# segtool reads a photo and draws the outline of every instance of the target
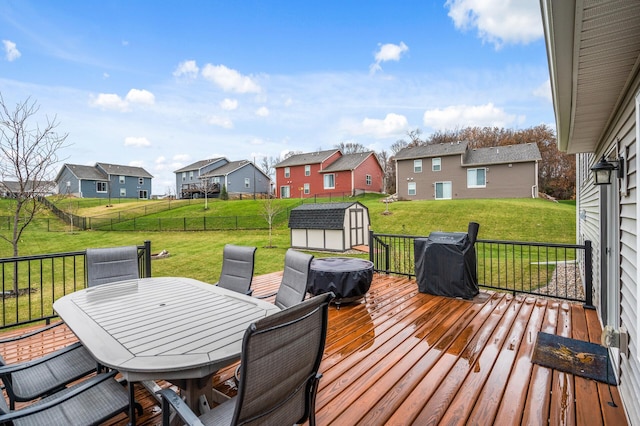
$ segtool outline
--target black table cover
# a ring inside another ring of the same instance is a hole
[[[363,296],[369,289],[372,281],[373,273],[373,263],[367,260],[356,258],[334,257],[318,258],[313,260],[311,265],[310,282],[308,291],[315,295],[328,292],[333,292],[336,296],[336,302],[345,302],[354,300]]]

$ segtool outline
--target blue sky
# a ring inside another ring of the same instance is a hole
[[[173,171],[194,161],[221,156],[233,160],[281,157],[287,152],[329,149],[342,142],[357,142],[379,153],[417,127],[426,135],[441,130],[473,126],[525,128],[540,124],[555,125],[538,0],[360,1],[172,1],[0,0],[0,91],[9,107],[30,97],[40,105],[40,119],[57,116],[59,133],[68,133],[68,145],[61,154],[66,163],[93,165],[97,162],[142,166],[154,176],[153,194],[176,192]]]

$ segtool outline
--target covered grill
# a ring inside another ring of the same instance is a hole
[[[416,278],[420,292],[443,296],[471,299],[479,293],[477,277],[475,243],[479,227],[478,223],[470,222],[467,233],[432,232],[427,238],[416,238],[414,244]]]

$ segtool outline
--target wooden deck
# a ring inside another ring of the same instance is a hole
[[[596,312],[575,304],[496,293],[482,293],[472,302],[418,293],[416,281],[405,278],[376,275],[365,302],[330,308],[329,327],[316,408],[317,424],[322,425],[492,424],[573,425],[626,425],[626,420],[617,389],[612,387],[611,392],[616,408],[611,405],[608,385],[532,364],[531,359],[538,330],[598,343],[601,331]],[[75,338],[70,332],[59,331],[33,343],[20,352],[14,347],[0,348],[2,354],[8,362],[35,356],[70,342]],[[159,404],[139,385],[136,396],[144,408],[144,415],[137,420],[139,425],[161,424]],[[254,278],[255,295],[266,294],[277,289],[281,272]],[[219,372],[213,381],[217,389],[231,395],[237,391],[232,376],[234,365]],[[127,417],[123,415],[106,424],[123,425],[127,423]]]

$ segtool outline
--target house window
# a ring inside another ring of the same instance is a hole
[[[126,188],[120,188],[120,197],[126,197]]]
[[[186,172],[182,172],[182,181],[185,181],[186,179],[186,174],[187,176]]]
[[[436,172],[437,171],[441,171],[441,158],[433,158],[432,161],[432,171]]]
[[[371,175],[367,174],[366,177],[366,185],[369,186],[372,184],[372,179]]]
[[[100,181],[96,182],[96,192],[101,193],[106,193],[107,191],[107,182],[103,182]]]
[[[310,165],[305,165],[305,173],[304,171],[305,176],[310,176],[311,174]]]
[[[415,196],[416,194],[416,182],[409,182],[408,185],[408,195],[411,196]]]
[[[194,176],[194,172],[192,171],[190,171],[189,174],[189,180],[193,180]]]
[[[220,182],[220,177],[218,176],[215,177],[214,176],[212,180],[214,184],[219,184]]]
[[[310,185],[309,183],[305,183],[303,187],[304,193],[305,194],[310,194]]]
[[[285,167],[284,170],[284,176],[285,178],[289,178],[290,176],[290,169],[289,167]]]
[[[290,187],[288,186],[281,186],[280,189],[280,198],[290,198]]]
[[[250,182],[250,178],[245,178],[244,181],[244,186],[245,188],[249,188],[251,187]]]
[[[148,199],[148,194],[147,190],[140,190],[139,193],[139,199]]]
[[[414,173],[421,173],[422,171],[422,159],[417,159],[419,160],[414,160]]]
[[[446,199],[451,199],[452,190],[451,186],[451,182],[436,182],[435,185],[435,199],[441,199],[439,200]]]
[[[144,185],[144,178],[139,178],[138,183],[139,187],[140,186]]]
[[[468,188],[482,188],[486,187],[486,168],[480,168],[476,169],[467,169],[467,184]]]
[[[125,176],[119,176],[119,182],[120,184],[124,184],[125,182]]]
[[[335,178],[334,174],[325,174],[324,177],[324,189],[334,189],[335,187]]]

